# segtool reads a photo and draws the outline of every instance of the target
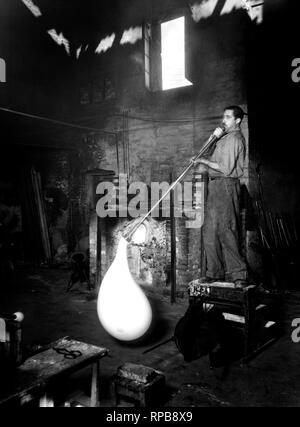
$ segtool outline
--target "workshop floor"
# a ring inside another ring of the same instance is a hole
[[[171,305],[168,297],[149,289],[148,295],[154,309],[156,321],[154,331],[147,341],[136,345],[122,344],[111,338],[104,330],[98,320],[96,309],[96,295],[82,284],[76,284],[67,294],[66,285],[70,272],[65,270],[43,269],[27,271],[14,288],[6,289],[2,283],[0,289],[0,311],[10,312],[21,311],[26,315],[23,324],[23,345],[47,344],[63,336],[67,336],[109,349],[110,357],[105,357],[101,363],[101,404],[106,407],[115,405],[110,386],[112,377],[119,366],[126,362],[142,364],[162,371],[166,375],[167,391],[166,398],[160,406],[181,407],[231,406],[239,407],[244,406],[300,406],[300,344],[293,343],[291,338],[292,328],[291,324],[293,319],[300,318],[300,292],[286,292],[284,299],[284,335],[247,365],[242,367],[237,361],[227,371],[222,368],[210,369],[207,355],[190,363],[186,363],[172,341],[146,354],[142,352],[172,337],[175,325],[187,308],[187,298],[180,299],[176,304]],[[84,370],[79,374],[74,375],[67,385],[69,399],[87,405],[90,382],[90,370]]]

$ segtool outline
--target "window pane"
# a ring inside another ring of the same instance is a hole
[[[162,24],[161,25],[162,53],[162,82],[163,90],[185,86],[193,84],[185,78],[185,17],[180,17],[180,18],[172,20]]]

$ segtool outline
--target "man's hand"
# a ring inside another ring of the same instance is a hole
[[[207,173],[208,169],[206,165],[204,165],[204,159],[200,158],[197,159],[193,158],[192,157],[191,161],[196,169],[197,173],[204,174],[202,173]]]
[[[216,136],[218,138],[220,138],[224,133],[224,129],[222,127],[218,127],[214,130],[213,135]]]
[[[200,158],[195,159],[194,157],[189,161],[193,163],[193,166],[195,166],[201,163],[202,163],[202,159]]]

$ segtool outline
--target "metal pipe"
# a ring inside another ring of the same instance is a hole
[[[189,171],[194,165],[194,161],[200,158],[209,147],[214,143],[215,143],[215,139],[210,137],[193,160],[191,160],[189,164],[186,168],[177,179],[173,182],[169,188],[165,193],[152,207],[137,223],[129,233],[130,234],[123,236],[126,240],[130,241],[132,237],[136,231],[140,226],[151,214],[154,210],[161,202],[174,188]]]

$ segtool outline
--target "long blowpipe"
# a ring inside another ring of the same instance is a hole
[[[216,139],[210,137],[204,145],[196,156],[191,160],[189,164],[181,174],[171,185],[168,189],[163,195],[152,207],[137,223],[129,233],[124,236],[126,240],[130,241],[132,237],[136,231],[145,220],[150,216],[153,211],[162,201],[174,188],[183,178],[189,171],[194,165],[194,161],[200,158],[209,147],[214,143],[215,143]]]

